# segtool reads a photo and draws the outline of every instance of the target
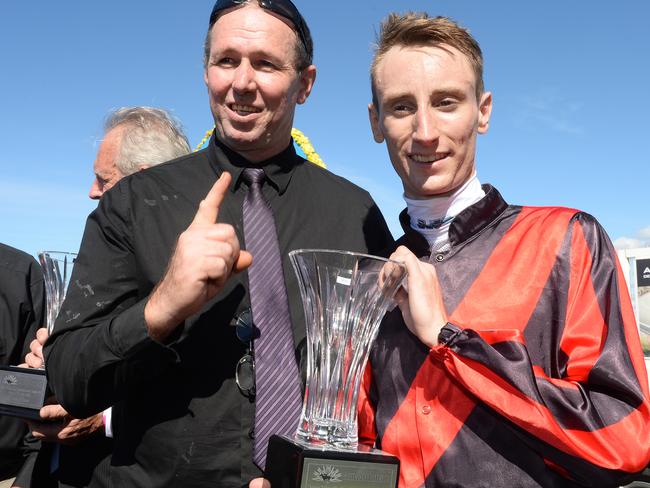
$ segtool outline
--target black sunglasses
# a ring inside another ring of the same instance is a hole
[[[257,0],[260,7],[270,11],[288,20],[293,24],[301,42],[307,53],[309,59],[313,59],[313,44],[309,30],[304,19],[294,4],[289,0]],[[220,13],[224,10],[248,3],[249,0],[217,0],[212,10],[210,17],[209,26],[212,27]]]
[[[238,388],[242,394],[252,401],[255,399],[256,390],[255,387],[255,370],[254,347],[254,339],[259,336],[259,332],[253,324],[251,310],[247,309],[238,315],[235,319],[235,332],[238,339],[247,346],[246,352],[239,360],[235,368],[235,381]]]

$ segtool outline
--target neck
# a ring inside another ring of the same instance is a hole
[[[288,151],[293,148],[291,139],[289,143],[283,150],[270,155],[263,155],[268,156],[261,159],[255,155],[252,155],[248,152],[239,150],[231,147],[223,141],[222,141],[215,137],[215,144],[220,147],[227,155],[233,164],[237,166],[256,167],[261,167],[278,156],[285,156]]]
[[[485,194],[475,172],[463,185],[449,194],[442,196],[436,196],[422,200],[415,200],[404,196],[412,228],[424,236],[433,250],[441,249],[449,243],[448,230],[455,216],[468,207],[480,200]]]

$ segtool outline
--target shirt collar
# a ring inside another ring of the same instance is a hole
[[[273,157],[258,163],[251,162],[216,139],[213,133],[208,145],[208,160],[218,175],[225,171],[229,172],[233,178],[230,189],[233,193],[239,187],[243,170],[250,167],[263,168],[268,182],[281,194],[286,191],[299,158],[291,140],[286,149]]]
[[[449,239],[452,247],[462,243],[478,233],[494,221],[497,216],[507,209],[508,205],[495,187],[485,183],[482,187],[486,195],[479,201],[460,212],[451,223],[449,230]],[[408,246],[418,257],[429,253],[428,244],[425,238],[411,227],[409,216],[406,209],[401,212],[399,217],[400,223],[405,233],[398,243]]]

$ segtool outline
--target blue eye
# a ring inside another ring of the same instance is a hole
[[[439,107],[446,108],[455,106],[457,104],[457,100],[449,98],[446,98],[441,100],[437,103],[438,108]]]
[[[219,59],[218,60],[215,64],[221,66],[232,66],[236,65],[236,63],[234,59],[229,57],[223,57]]]
[[[393,111],[396,112],[400,113],[409,112],[411,111],[411,107],[409,105],[402,103],[393,106]]]

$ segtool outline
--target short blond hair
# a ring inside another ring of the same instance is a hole
[[[373,98],[373,103],[377,106],[377,98],[375,82],[375,76],[378,65],[388,51],[395,46],[407,47],[412,46],[430,46],[439,47],[443,45],[455,48],[466,56],[475,74],[477,101],[484,91],[483,76],[483,58],[481,49],[478,43],[470,34],[468,30],[449,18],[441,16],[431,17],[426,13],[409,12],[404,14],[391,13],[381,24],[376,47],[371,67],[371,86]]]

